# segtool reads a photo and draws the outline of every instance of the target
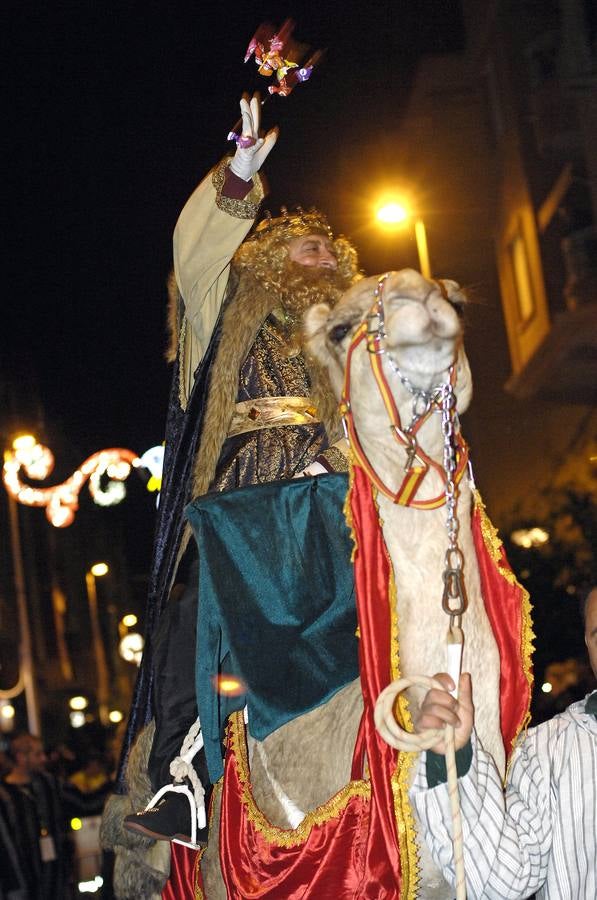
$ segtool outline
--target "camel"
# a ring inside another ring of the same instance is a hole
[[[472,396],[471,374],[463,346],[462,313],[466,300],[455,281],[432,282],[408,268],[385,275],[381,289],[378,277],[364,278],[352,286],[333,310],[322,304],[309,309],[304,324],[307,351],[326,369],[338,401],[343,397],[347,359],[353,336],[364,320],[384,341],[379,361],[404,427],[422,413],[428,397],[449,380],[451,366],[458,413],[465,411]],[[350,781],[352,754],[363,706],[359,681],[345,687],[324,705],[278,729],[261,743],[249,738],[248,749],[252,798],[268,821],[281,829],[296,829],[307,814],[315,810]],[[379,490],[377,496],[380,519],[395,578],[401,673],[430,675],[445,670],[445,640],[448,618],[442,609],[443,573],[447,546],[446,505],[425,509],[401,505]],[[463,669],[471,672],[475,687],[476,727],[485,748],[492,753],[502,773],[505,763],[499,711],[500,663],[497,645],[485,610],[471,529],[472,486],[465,470],[457,494],[458,541],[464,558],[463,573],[468,606],[462,622],[466,634]],[[364,341],[350,352],[350,412],[362,451],[390,495],[399,491],[410,447],[399,445],[389,425],[388,414],[372,374],[371,355]],[[424,501],[444,494],[442,416],[435,410],[423,420],[417,433],[418,446],[439,466],[431,467],[417,489],[417,498]],[[416,896],[430,900],[448,900],[454,895],[429,858],[423,841],[418,842],[420,874]],[[216,821],[202,863],[206,897],[211,900],[227,897],[219,869]],[[423,694],[413,687],[407,692],[411,715],[415,713]],[[369,313],[381,290],[383,303]]]

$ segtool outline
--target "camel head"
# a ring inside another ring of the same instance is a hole
[[[466,299],[456,282],[444,279],[441,284],[427,279],[411,268],[389,273],[381,287],[385,322],[385,352],[384,367],[393,391],[400,394],[400,378],[391,372],[397,368],[416,389],[428,390],[447,379],[449,367],[455,362],[457,376],[455,388],[460,412],[469,405],[472,392],[471,376],[462,343],[462,317]],[[352,285],[333,309],[325,304],[319,304],[309,309],[305,318],[305,334],[307,351],[326,369],[337,397],[341,395],[348,350],[354,333],[373,307],[379,275],[359,280]],[[351,376],[353,383],[370,380],[368,353],[364,345],[353,355]],[[372,327],[378,321],[374,317]]]

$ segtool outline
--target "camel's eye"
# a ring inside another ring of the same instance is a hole
[[[452,300],[448,297],[448,301],[455,311],[459,318],[464,318],[465,312],[465,304],[461,302]]]
[[[350,331],[352,327],[352,322],[345,322],[334,326],[328,333],[329,340],[334,343],[340,343]]]

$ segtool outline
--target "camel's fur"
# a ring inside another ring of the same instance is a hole
[[[251,775],[254,797],[274,825],[295,827],[300,816],[322,804],[349,780],[350,763],[362,705],[358,683],[351,684],[324,706],[278,730],[258,747],[250,741]],[[429,512],[398,506],[380,494],[378,500],[384,536],[391,557],[397,587],[401,673],[430,675],[445,670],[445,640],[447,618],[441,607],[443,565],[447,546],[445,506]],[[456,358],[457,378],[455,387],[460,413],[468,406],[472,394],[471,375],[463,348],[461,321],[456,309],[466,301],[454,282],[444,281],[447,301],[437,285],[410,269],[392,273],[384,286],[386,345],[401,370],[416,387],[427,389],[447,379],[447,369]],[[471,672],[476,689],[476,727],[483,742],[503,770],[504,754],[499,725],[499,655],[484,608],[470,525],[471,488],[466,475],[461,483],[459,497],[460,543],[465,559],[464,573],[469,606],[464,618],[465,642],[464,668]],[[377,278],[367,278],[354,285],[332,311],[325,304],[311,308],[306,317],[307,350],[327,369],[336,394],[340,397],[347,351],[351,336],[371,307]],[[406,457],[390,433],[388,418],[372,377],[367,351],[363,344],[352,357],[352,410],[365,452],[384,482],[397,489]],[[225,898],[217,861],[217,825],[215,821],[203,866],[208,900]],[[420,896],[433,900],[454,896],[430,861],[422,845]],[[435,414],[422,426],[418,442],[428,455],[442,462],[443,442],[439,415]],[[413,399],[384,360],[384,367],[404,424],[410,422]],[[430,471],[419,493],[420,498],[436,497],[444,489],[438,475]],[[412,712],[421,698],[411,697]]]

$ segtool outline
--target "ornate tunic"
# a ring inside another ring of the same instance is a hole
[[[317,421],[312,424],[287,425],[242,433],[225,439],[212,488],[219,491],[282,479],[291,478],[311,463],[329,444],[323,425]],[[301,355],[287,356],[287,338],[284,327],[272,313],[267,319],[260,331],[241,369],[237,399],[239,403],[266,397],[309,397],[310,383],[304,359]]]

